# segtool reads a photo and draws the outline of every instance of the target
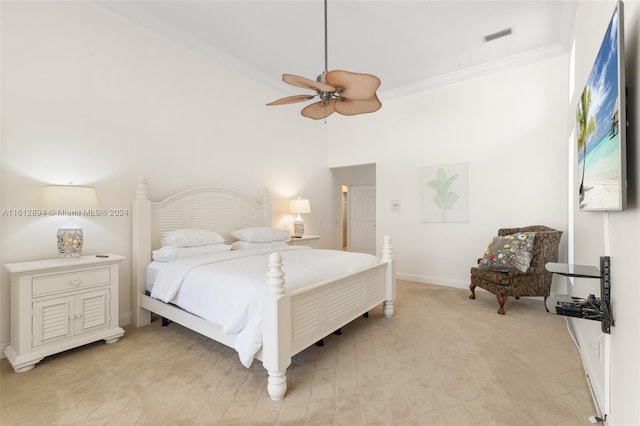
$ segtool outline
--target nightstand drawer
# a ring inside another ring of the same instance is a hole
[[[61,274],[34,277],[32,281],[32,293],[34,297],[52,293],[103,284],[110,284],[110,268],[101,268]]]

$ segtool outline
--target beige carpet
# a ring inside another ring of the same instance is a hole
[[[0,422],[2,426],[65,424],[90,425],[206,425],[301,424],[340,425],[589,425],[588,417],[595,413],[576,348],[567,331],[565,319],[545,313],[541,299],[509,299],[505,307],[507,315],[498,316],[496,297],[480,291],[476,300],[467,299],[468,291],[399,281],[395,315],[391,320],[383,317],[380,307],[343,328],[343,334],[326,337],[324,347],[310,347],[295,357],[288,372],[289,391],[282,402],[271,402],[266,392],[266,373],[258,361],[249,369],[242,367],[234,351],[174,324],[162,329],[156,320],[152,325],[138,329],[127,327],[125,336],[112,346],[100,342],[46,358],[32,371],[16,375],[5,358],[0,363]]]

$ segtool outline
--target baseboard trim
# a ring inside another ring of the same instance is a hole
[[[124,313],[126,314],[122,314],[119,316],[118,323],[120,327],[126,326],[132,324],[132,314],[130,313]]]
[[[0,360],[6,358],[5,351],[9,346],[9,344],[2,344],[4,345],[0,345]]]

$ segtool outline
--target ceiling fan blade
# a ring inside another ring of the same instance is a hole
[[[267,106],[282,105],[296,103],[306,101],[314,98],[317,95],[292,95],[294,96],[290,96],[283,98],[277,100],[266,104]]]
[[[317,90],[321,92],[332,92],[336,90],[333,86],[303,77],[295,75],[289,74],[283,74],[283,81],[289,84],[299,87],[309,89],[313,89]]]
[[[302,115],[308,118],[317,120],[325,118],[331,114],[335,111],[336,101],[335,99],[331,99],[329,102],[323,105],[322,101],[316,102],[305,107],[301,112]]]
[[[356,100],[346,99],[336,102],[335,107],[336,112],[343,115],[349,116],[367,113],[371,113],[376,111],[380,109],[382,105],[376,95],[368,99],[364,100]]]
[[[381,83],[379,78],[371,74],[365,74],[339,70],[336,70],[327,72],[326,77],[327,83],[335,87],[343,88],[339,95],[352,100],[366,100],[374,96]]]

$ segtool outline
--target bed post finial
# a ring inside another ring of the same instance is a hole
[[[283,294],[285,291],[284,283],[285,285],[284,275],[285,275],[282,269],[283,263],[282,257],[279,252],[275,252],[270,255],[268,264],[269,270],[267,274],[267,294]]]
[[[142,176],[138,176],[137,181],[136,190],[136,194],[135,198],[138,199],[149,199],[149,196],[147,182],[146,177]]]

